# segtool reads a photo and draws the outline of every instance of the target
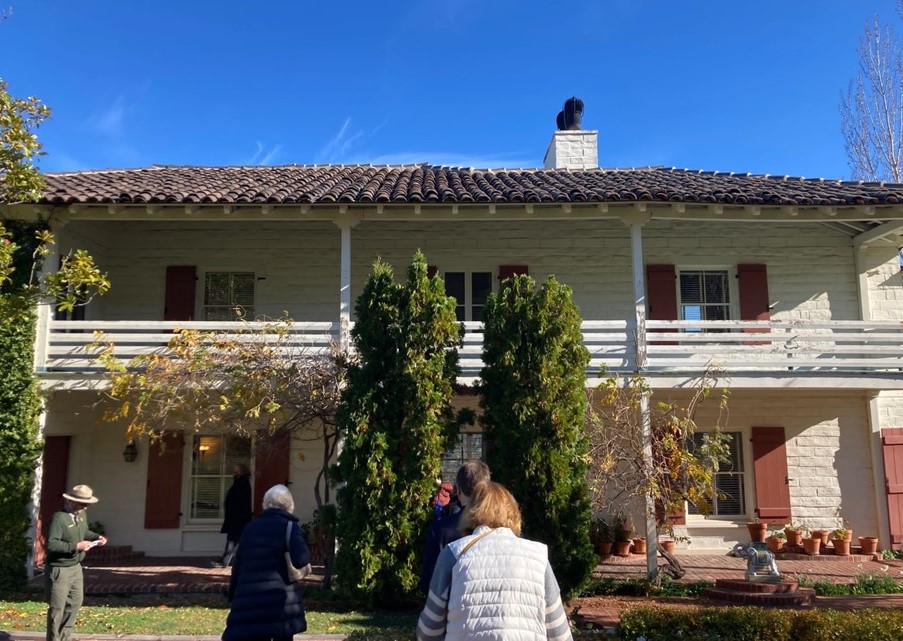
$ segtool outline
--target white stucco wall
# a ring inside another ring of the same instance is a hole
[[[835,512],[839,507],[841,516],[850,522],[855,536],[877,536],[879,529],[876,497],[872,474],[871,437],[868,421],[868,399],[860,394],[819,394],[794,392],[737,390],[731,393],[725,431],[741,432],[743,454],[747,517],[754,518],[756,505],[751,430],[755,426],[782,426],[785,431],[792,518],[794,522],[813,529],[835,528],[840,525]],[[689,551],[727,548],[738,542],[749,542],[744,518],[714,517],[708,519],[690,515],[687,530],[693,542]],[[698,414],[697,421],[701,430],[711,429],[717,419],[717,403],[708,402]]]
[[[128,464],[122,460],[122,451],[126,442],[124,426],[101,421],[102,409],[95,394],[87,391],[54,392],[49,405],[45,436],[71,436],[68,486],[83,483],[90,485],[101,501],[89,509],[90,519],[101,521],[105,526],[110,545],[129,545],[152,556],[168,555],[216,555],[221,553],[226,538],[219,531],[221,522],[191,523],[188,518],[188,476],[190,468],[191,436],[187,436],[183,469],[182,502],[182,526],[177,529],[144,529],[144,512],[149,444],[146,439],[138,440],[138,459]],[[309,520],[316,506],[313,490],[313,482],[321,457],[320,443],[294,438],[289,459],[291,488],[295,501],[295,513],[303,522]]]

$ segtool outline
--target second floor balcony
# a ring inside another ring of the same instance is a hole
[[[583,339],[591,358],[586,374],[588,387],[596,385],[601,376],[643,374],[653,388],[679,388],[701,375],[709,367],[722,369],[729,386],[737,388],[839,388],[871,391],[903,388],[903,322],[884,321],[647,321],[644,334],[638,335],[636,323],[620,320],[589,320],[582,323]],[[96,345],[99,336],[115,345],[114,356],[126,364],[139,354],[164,353],[177,328],[231,334],[243,340],[264,340],[265,323],[144,321],[73,321],[51,320],[36,349],[36,368],[46,389],[79,389],[104,387],[108,378]],[[296,322],[290,325],[287,338],[279,343],[287,358],[326,353],[331,341],[340,341],[340,325],[336,322]],[[460,351],[460,384],[475,384],[482,368],[483,324],[468,322]]]

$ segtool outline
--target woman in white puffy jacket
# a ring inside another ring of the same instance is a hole
[[[517,502],[507,489],[494,481],[478,485],[461,519],[461,530],[473,533],[450,544],[441,552],[432,576],[427,602],[418,620],[417,637],[419,641],[460,641],[477,638],[486,641],[571,641],[570,627],[561,602],[559,587],[548,559],[547,547],[543,544],[520,538],[521,516]]]

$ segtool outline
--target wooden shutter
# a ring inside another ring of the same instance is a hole
[[[651,265],[646,266],[646,279],[648,317],[651,320],[678,320],[678,308],[676,282],[676,270],[674,265]]]
[[[529,270],[527,265],[501,265],[499,268],[498,280],[501,282],[514,275],[529,275]]]
[[[145,529],[171,529],[180,527],[181,507],[181,491],[183,471],[184,435],[180,433],[167,433],[159,440],[150,445],[148,453],[147,484],[145,503]]]
[[[770,314],[766,264],[739,264],[737,268],[737,276],[738,280],[740,316],[741,320],[755,320],[766,321],[770,320]],[[745,333],[768,333],[769,329],[744,329]],[[746,342],[745,344],[767,344],[767,341]]]
[[[164,320],[171,321],[189,321],[194,319],[195,310],[196,266],[167,266],[166,271]]]
[[[34,558],[35,565],[44,565],[46,550],[46,535],[45,528],[50,522],[54,513],[64,508],[64,501],[62,493],[67,491],[68,469],[70,455],[71,441],[71,436],[47,436],[44,441],[39,515],[36,531]]]
[[[903,543],[903,428],[888,428],[882,430],[882,445],[889,519],[889,529],[891,543],[896,546]]]
[[[791,515],[788,470],[787,464],[785,432],[783,427],[752,427],[752,442],[756,496],[756,512],[759,518],[768,523],[786,523],[790,521]]]
[[[290,485],[290,472],[289,468],[290,446],[291,441],[289,433],[283,432],[271,436],[262,430],[258,435],[255,457],[254,490],[254,515],[259,514],[262,509],[262,503],[263,497],[267,490],[277,484]]]

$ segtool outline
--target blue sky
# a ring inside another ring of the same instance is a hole
[[[425,162],[476,167],[540,167],[562,102],[573,94],[585,101],[584,128],[599,130],[600,164],[605,167],[661,165],[699,169],[841,178],[850,176],[839,128],[838,98],[857,70],[856,46],[864,26],[874,13],[903,33],[893,0],[574,0],[568,3],[543,0],[400,0],[331,2],[167,0],[8,0],[14,14],[0,26],[0,73],[15,95],[38,95],[54,109],[54,118],[39,131],[48,155],[40,165],[47,171],[174,164],[208,165]]]

